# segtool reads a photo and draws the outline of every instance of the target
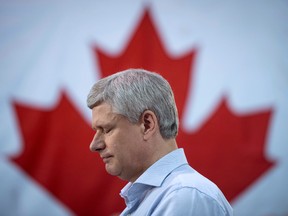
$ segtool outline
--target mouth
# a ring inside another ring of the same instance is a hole
[[[104,163],[108,163],[112,157],[111,155],[106,155],[108,156],[101,156],[102,159]]]

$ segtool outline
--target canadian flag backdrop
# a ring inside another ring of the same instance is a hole
[[[120,190],[127,183],[107,174],[98,155],[89,151],[89,145],[94,133],[90,126],[91,112],[86,106],[86,97],[92,85],[100,78],[128,68],[143,68],[160,73],[169,81],[175,94],[180,120],[180,128],[177,140],[179,146],[184,148],[191,166],[217,184],[232,205],[236,216],[288,216],[288,36],[288,1],[269,1],[204,1],[174,0],[76,1],[20,1],[1,1],[0,16],[0,201],[0,216],[52,215],[59,216],[82,215],[113,216],[122,211],[125,206],[119,195]]]

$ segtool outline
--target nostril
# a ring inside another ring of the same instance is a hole
[[[101,148],[94,147],[90,147],[90,151],[93,152],[97,152],[101,151]]]
[[[95,148],[94,150],[95,152],[99,152],[103,150],[103,148]]]

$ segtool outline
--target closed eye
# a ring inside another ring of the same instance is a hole
[[[112,131],[112,128],[107,128],[109,129],[105,129],[103,130],[104,134],[106,134]]]

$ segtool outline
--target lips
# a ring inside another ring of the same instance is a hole
[[[109,161],[112,157],[112,155],[107,155],[109,154],[105,155],[102,155],[100,156],[102,159],[104,163],[110,162]]]

